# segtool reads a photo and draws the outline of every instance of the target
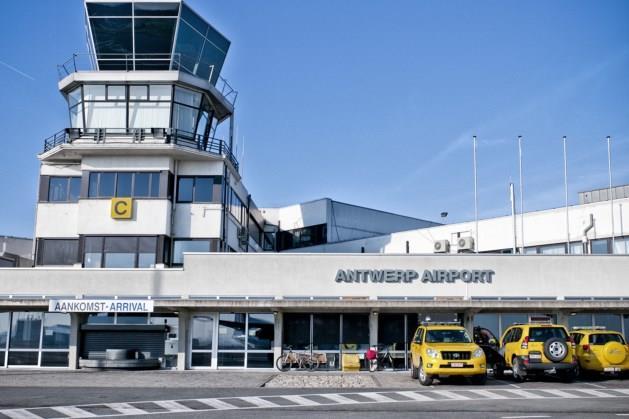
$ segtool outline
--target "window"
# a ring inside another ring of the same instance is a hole
[[[590,335],[589,339],[589,343],[593,345],[604,345],[610,342],[617,342],[623,345],[625,344],[624,340],[622,336],[618,334],[608,333],[600,333],[598,334],[594,334]]]
[[[209,252],[210,250],[211,240],[207,239],[175,239],[173,246],[173,265],[182,265],[184,260],[183,255],[184,252]]]
[[[284,250],[304,247],[327,243],[327,224],[321,224],[319,225],[315,225],[292,230],[280,231],[278,236],[279,246],[280,250]]]
[[[544,254],[564,254],[566,253],[566,249],[565,244],[553,244],[555,245],[550,245],[540,246],[539,249],[539,253]]]
[[[212,202],[213,192],[213,186],[215,182],[215,177],[199,176],[189,177],[185,176],[178,178],[177,197],[177,202],[182,203],[203,202],[207,203]]]
[[[614,254],[629,254],[629,237],[620,238],[619,236],[619,238],[615,238],[614,243]]]
[[[93,198],[127,197],[144,198],[154,198],[159,197],[160,172],[91,172],[89,176],[89,180],[88,197]]]
[[[529,340],[532,342],[544,342],[549,339],[554,338],[558,338],[566,340],[568,336],[563,328],[559,327],[531,327],[529,331]]]
[[[343,314],[342,319],[342,349],[345,351],[363,351],[369,349],[369,314]]]
[[[191,335],[191,367],[208,367],[212,365],[213,328],[214,324],[214,319],[210,316],[192,316]]]
[[[49,178],[48,197],[48,202],[77,202],[80,195],[81,181],[81,177],[68,177],[52,176]]]
[[[245,225],[246,210],[246,206],[242,201],[237,195],[233,189],[230,189],[230,199],[229,206],[230,212],[241,226]]]
[[[120,236],[118,237],[84,237],[84,244],[83,265],[87,268],[149,268],[154,267],[156,263],[157,243],[157,236],[146,236],[138,237]]]
[[[594,324],[597,326],[604,326],[608,330],[617,331],[621,331],[622,325],[622,320],[620,314],[611,314],[595,313],[594,316]]]
[[[592,240],[591,243],[591,253],[594,254],[606,254],[610,253],[609,248],[609,240],[607,239],[600,239],[596,240]]]
[[[72,265],[78,262],[78,249],[79,239],[38,239],[38,248],[37,257],[38,265]]]
[[[15,366],[67,367],[70,330],[70,315],[61,313],[23,312],[14,312],[12,313],[0,313],[0,366],[4,366],[5,350],[8,345],[8,366]],[[9,334],[9,323],[11,326]]]

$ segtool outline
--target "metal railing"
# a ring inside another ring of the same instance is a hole
[[[90,128],[86,129],[80,128],[65,128],[52,135],[44,140],[44,153],[60,145],[72,143],[76,140],[89,140],[99,144],[106,143],[108,138],[129,137],[129,143],[141,143],[149,138],[153,141],[162,140],[164,144],[171,144],[224,157],[228,159],[237,171],[239,171],[239,164],[228,143],[220,138],[206,137],[183,130],[167,128]]]
[[[207,67],[209,72],[208,80],[211,84],[214,73],[215,65],[200,60],[196,57],[190,57],[181,53],[165,54],[136,54],[126,53],[110,54],[74,53],[70,58],[61,64],[57,65],[58,78],[60,80],[74,73],[82,71],[96,71],[100,67],[107,66],[106,71],[128,71],[155,70],[173,70],[182,71],[196,76],[196,70],[201,67]],[[224,78],[218,75],[214,86],[233,107],[239,94]],[[189,69],[182,63],[189,58],[195,65],[195,69]]]

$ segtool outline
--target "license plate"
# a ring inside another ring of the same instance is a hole
[[[453,362],[455,363],[450,363],[450,366],[454,368],[460,368],[464,367],[464,363],[463,363]]]
[[[530,354],[529,357],[531,359],[541,359],[541,354]]]
[[[620,370],[620,368],[618,367],[606,367],[605,369],[604,367],[604,372],[619,372]]]

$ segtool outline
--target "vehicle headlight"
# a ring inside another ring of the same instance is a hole
[[[431,348],[428,348],[426,351],[427,355],[432,358],[438,358],[439,354],[439,351],[436,350]]]
[[[484,355],[484,351],[480,347],[475,350],[474,350],[472,354],[474,358],[480,358]]]

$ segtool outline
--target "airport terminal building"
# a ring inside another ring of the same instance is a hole
[[[168,369],[272,368],[276,357],[289,348],[326,353],[326,368],[339,370],[343,353],[361,353],[376,343],[388,347],[398,368],[407,368],[409,341],[418,323],[424,319],[457,321],[469,328],[480,324],[498,334],[510,324],[542,316],[567,325],[603,325],[629,334],[629,185],[581,193],[578,205],[455,224],[443,224],[344,203],[327,198],[280,208],[259,208],[245,186],[233,148],[233,125],[237,92],[219,75],[231,42],[181,0],[123,1],[85,0],[89,54],[77,55],[60,67],[59,90],[68,103],[68,126],[43,141],[34,240],[34,267],[21,267],[16,263],[0,268],[0,368],[154,367]]]

